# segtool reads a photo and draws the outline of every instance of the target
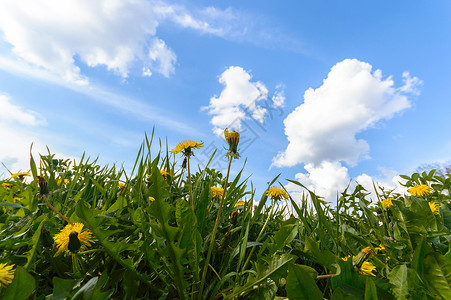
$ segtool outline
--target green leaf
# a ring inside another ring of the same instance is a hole
[[[377,300],[378,298],[377,293],[377,289],[375,284],[371,278],[367,276],[366,283],[365,291],[365,295],[364,299],[367,300]]]
[[[268,285],[263,287],[264,288],[258,288],[255,292],[250,295],[251,299],[256,300],[261,300],[274,299],[274,298],[276,295],[277,289],[277,285],[273,282]]]
[[[331,299],[329,300],[357,300],[357,298],[353,295],[349,293],[347,293],[340,288],[337,288],[332,295]]]
[[[57,300],[58,299],[65,299],[71,295],[72,290],[76,284],[80,282],[79,280],[73,279],[62,279],[57,277],[53,277],[53,299]]]
[[[32,155],[32,150],[33,142],[30,147],[30,167],[32,174],[34,180],[37,180],[37,171],[36,164]]]
[[[339,265],[339,269],[336,276],[332,277],[331,282],[334,289],[338,287],[342,288],[346,292],[352,294],[359,299],[363,298],[365,290],[365,285],[364,276],[360,276],[354,269],[351,258],[346,261],[339,259],[338,258],[337,263]]]
[[[31,263],[35,255],[38,245],[40,245],[39,241],[41,236],[42,228],[47,220],[45,217],[40,223],[37,229],[33,235],[32,240],[32,244],[33,246],[27,254],[26,253],[27,262],[24,267],[24,268],[28,270]]]
[[[397,299],[401,300],[406,299],[409,294],[408,287],[408,269],[406,265],[399,265],[394,268],[390,272],[387,277],[389,281],[393,286],[392,290],[394,295]]]
[[[412,258],[411,265],[414,270],[416,270],[421,279],[422,275],[423,276],[424,257],[431,252],[432,252],[432,248],[428,245],[425,238],[422,239],[422,240],[416,248]]]
[[[305,246],[304,250],[311,255],[320,263],[329,268],[334,268],[332,265],[334,264],[336,260],[336,256],[331,252],[328,250],[320,250],[319,247],[318,243],[309,237],[307,235],[305,238]]]
[[[296,300],[311,299],[313,300],[318,299],[320,300],[323,299],[323,294],[316,284],[316,282],[311,278],[310,274],[303,269],[303,268],[293,264],[289,266],[289,273],[287,277],[287,284],[286,289],[288,298]]]
[[[250,275],[247,282],[244,286],[236,286],[232,294],[227,295],[226,299],[232,299],[245,292],[251,291],[255,285],[258,285],[267,282],[268,277],[269,278],[282,268],[286,267],[286,263],[287,264],[297,258],[296,256],[289,254],[284,254],[280,255],[275,255],[267,258],[267,263],[263,260],[257,261],[257,272],[256,276]]]
[[[451,299],[451,260],[438,253],[434,252],[426,256],[424,260],[424,277],[430,286],[444,299]]]
[[[28,298],[33,292],[36,286],[35,280],[33,276],[28,273],[23,267],[17,266],[15,270],[14,277],[13,281],[8,286],[2,299],[5,300],[24,300]]]
[[[98,277],[93,277],[95,278],[91,278],[86,284],[82,286],[72,298],[72,300],[78,300],[93,299],[92,295],[93,295],[95,287],[97,283],[98,279]]]
[[[275,234],[274,239],[273,237],[274,243],[268,245],[268,249],[270,250],[270,254],[274,254],[275,252],[279,250],[280,251],[296,237],[298,233],[298,229],[299,225],[297,223],[293,224],[287,224],[282,226]]]

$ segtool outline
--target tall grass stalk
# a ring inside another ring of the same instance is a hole
[[[266,220],[264,224],[257,237],[256,242],[258,242],[262,235],[267,225],[270,218],[271,218],[276,201],[277,200],[273,200],[273,202],[270,211]],[[255,244],[252,248],[250,253],[242,268],[241,274],[244,271],[250,260],[250,259],[256,248],[256,246]]]
[[[223,205],[227,189],[230,170],[233,156],[230,156],[226,178],[225,177],[224,189],[220,202],[216,219],[213,231],[210,242],[206,260],[204,266],[204,270],[203,268],[201,283],[198,296],[198,300],[201,300],[202,298],[203,289],[205,284],[206,275],[208,268],[214,243],[221,215]]]

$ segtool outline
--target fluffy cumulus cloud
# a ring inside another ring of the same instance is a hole
[[[279,153],[273,162],[275,166],[293,166],[300,163],[310,163],[317,164],[325,160],[334,161],[344,161],[350,164],[355,164],[361,156],[367,154],[369,150],[369,145],[365,140],[356,138],[356,134],[375,125],[378,121],[390,118],[412,105],[406,95],[406,86],[395,88],[393,80],[389,77],[384,79],[380,70],[373,71],[370,64],[353,59],[347,59],[336,64],[331,70],[321,86],[317,89],[309,88],[304,95],[304,102],[288,115],[284,122],[285,130],[289,143],[285,151]]]
[[[312,164],[306,164],[304,168],[309,173],[297,173],[294,178],[316,194],[329,200],[336,198],[337,192],[339,191],[343,191],[350,182],[347,168],[343,166],[338,162],[323,161],[317,167]],[[292,183],[289,183],[285,188],[292,194],[299,193],[301,190],[299,186]]]
[[[251,81],[251,75],[242,68],[233,65],[221,74],[219,81],[224,87],[220,95],[210,98],[210,106],[203,108],[208,110],[209,114],[213,115],[211,123],[214,127],[214,132],[221,136],[223,129],[227,127],[231,129],[240,130],[244,120],[252,118],[263,123],[266,109],[258,105],[259,101],[268,99],[268,90],[263,83],[258,81],[254,82]]]
[[[147,71],[146,76],[151,71],[159,72],[165,76],[169,76],[174,71],[175,55],[162,40],[155,36],[158,23],[158,14],[154,10],[151,2],[143,0],[129,0],[119,1],[101,0],[97,1],[79,0],[56,1],[48,0],[39,1],[25,0],[20,2],[12,1],[0,1],[0,31],[4,39],[11,47],[12,53],[15,57],[39,68],[51,71],[71,82],[86,83],[87,79],[81,74],[76,62],[76,57],[90,67],[104,66],[126,78],[132,68],[138,63]]]
[[[273,166],[284,167],[291,167],[303,163],[308,174],[300,173],[296,177],[302,179],[315,190],[322,191],[324,195],[328,194],[326,187],[333,189],[346,186],[348,178],[344,175],[348,170],[342,166],[343,162],[353,167],[359,160],[368,156],[370,147],[367,141],[357,138],[357,134],[374,126],[381,120],[387,120],[410,107],[409,95],[418,93],[418,85],[422,83],[417,77],[412,77],[407,73],[403,74],[404,85],[398,88],[394,86],[394,82],[391,77],[383,78],[381,70],[373,70],[370,64],[354,59],[347,59],[334,65],[323,83],[318,89],[309,88],[304,95],[304,102],[288,115],[284,122],[288,145],[284,151],[279,152],[273,161]],[[327,167],[332,174],[337,174],[337,178],[325,176]]]

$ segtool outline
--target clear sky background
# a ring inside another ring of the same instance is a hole
[[[245,172],[260,193],[274,176],[281,173],[281,184],[287,184],[286,178],[296,179],[328,199],[332,199],[353,180],[370,187],[373,180],[394,188],[397,174],[408,174],[423,163],[446,162],[451,159],[451,1],[182,1],[118,0],[6,1],[0,1],[0,161],[13,172],[29,170],[29,147],[33,141],[36,151],[44,153],[46,144],[59,158],[80,158],[83,152],[105,164],[119,164],[130,170],[146,131],[149,135],[155,125],[155,135],[171,148],[184,139],[204,140],[205,147],[196,151],[195,162],[203,165],[216,147],[219,154],[212,167],[225,169],[222,130],[227,127],[241,131],[241,158],[233,163],[233,173],[237,173],[247,157]],[[8,177],[9,173],[1,166],[0,177]]]

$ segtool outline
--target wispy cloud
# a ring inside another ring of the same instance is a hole
[[[116,113],[121,114],[129,114],[144,121],[150,121],[158,126],[162,126],[176,132],[187,134],[201,134],[199,131],[183,122],[177,121],[171,117],[169,112],[164,111],[160,108],[146,103],[140,100],[129,97],[116,92],[109,91],[106,87],[99,86],[92,83],[85,85],[76,84],[69,82],[49,71],[31,66],[25,62],[3,57],[0,57],[0,69],[18,76],[41,80],[62,86],[78,93],[85,95],[90,98],[111,107],[115,108]]]

